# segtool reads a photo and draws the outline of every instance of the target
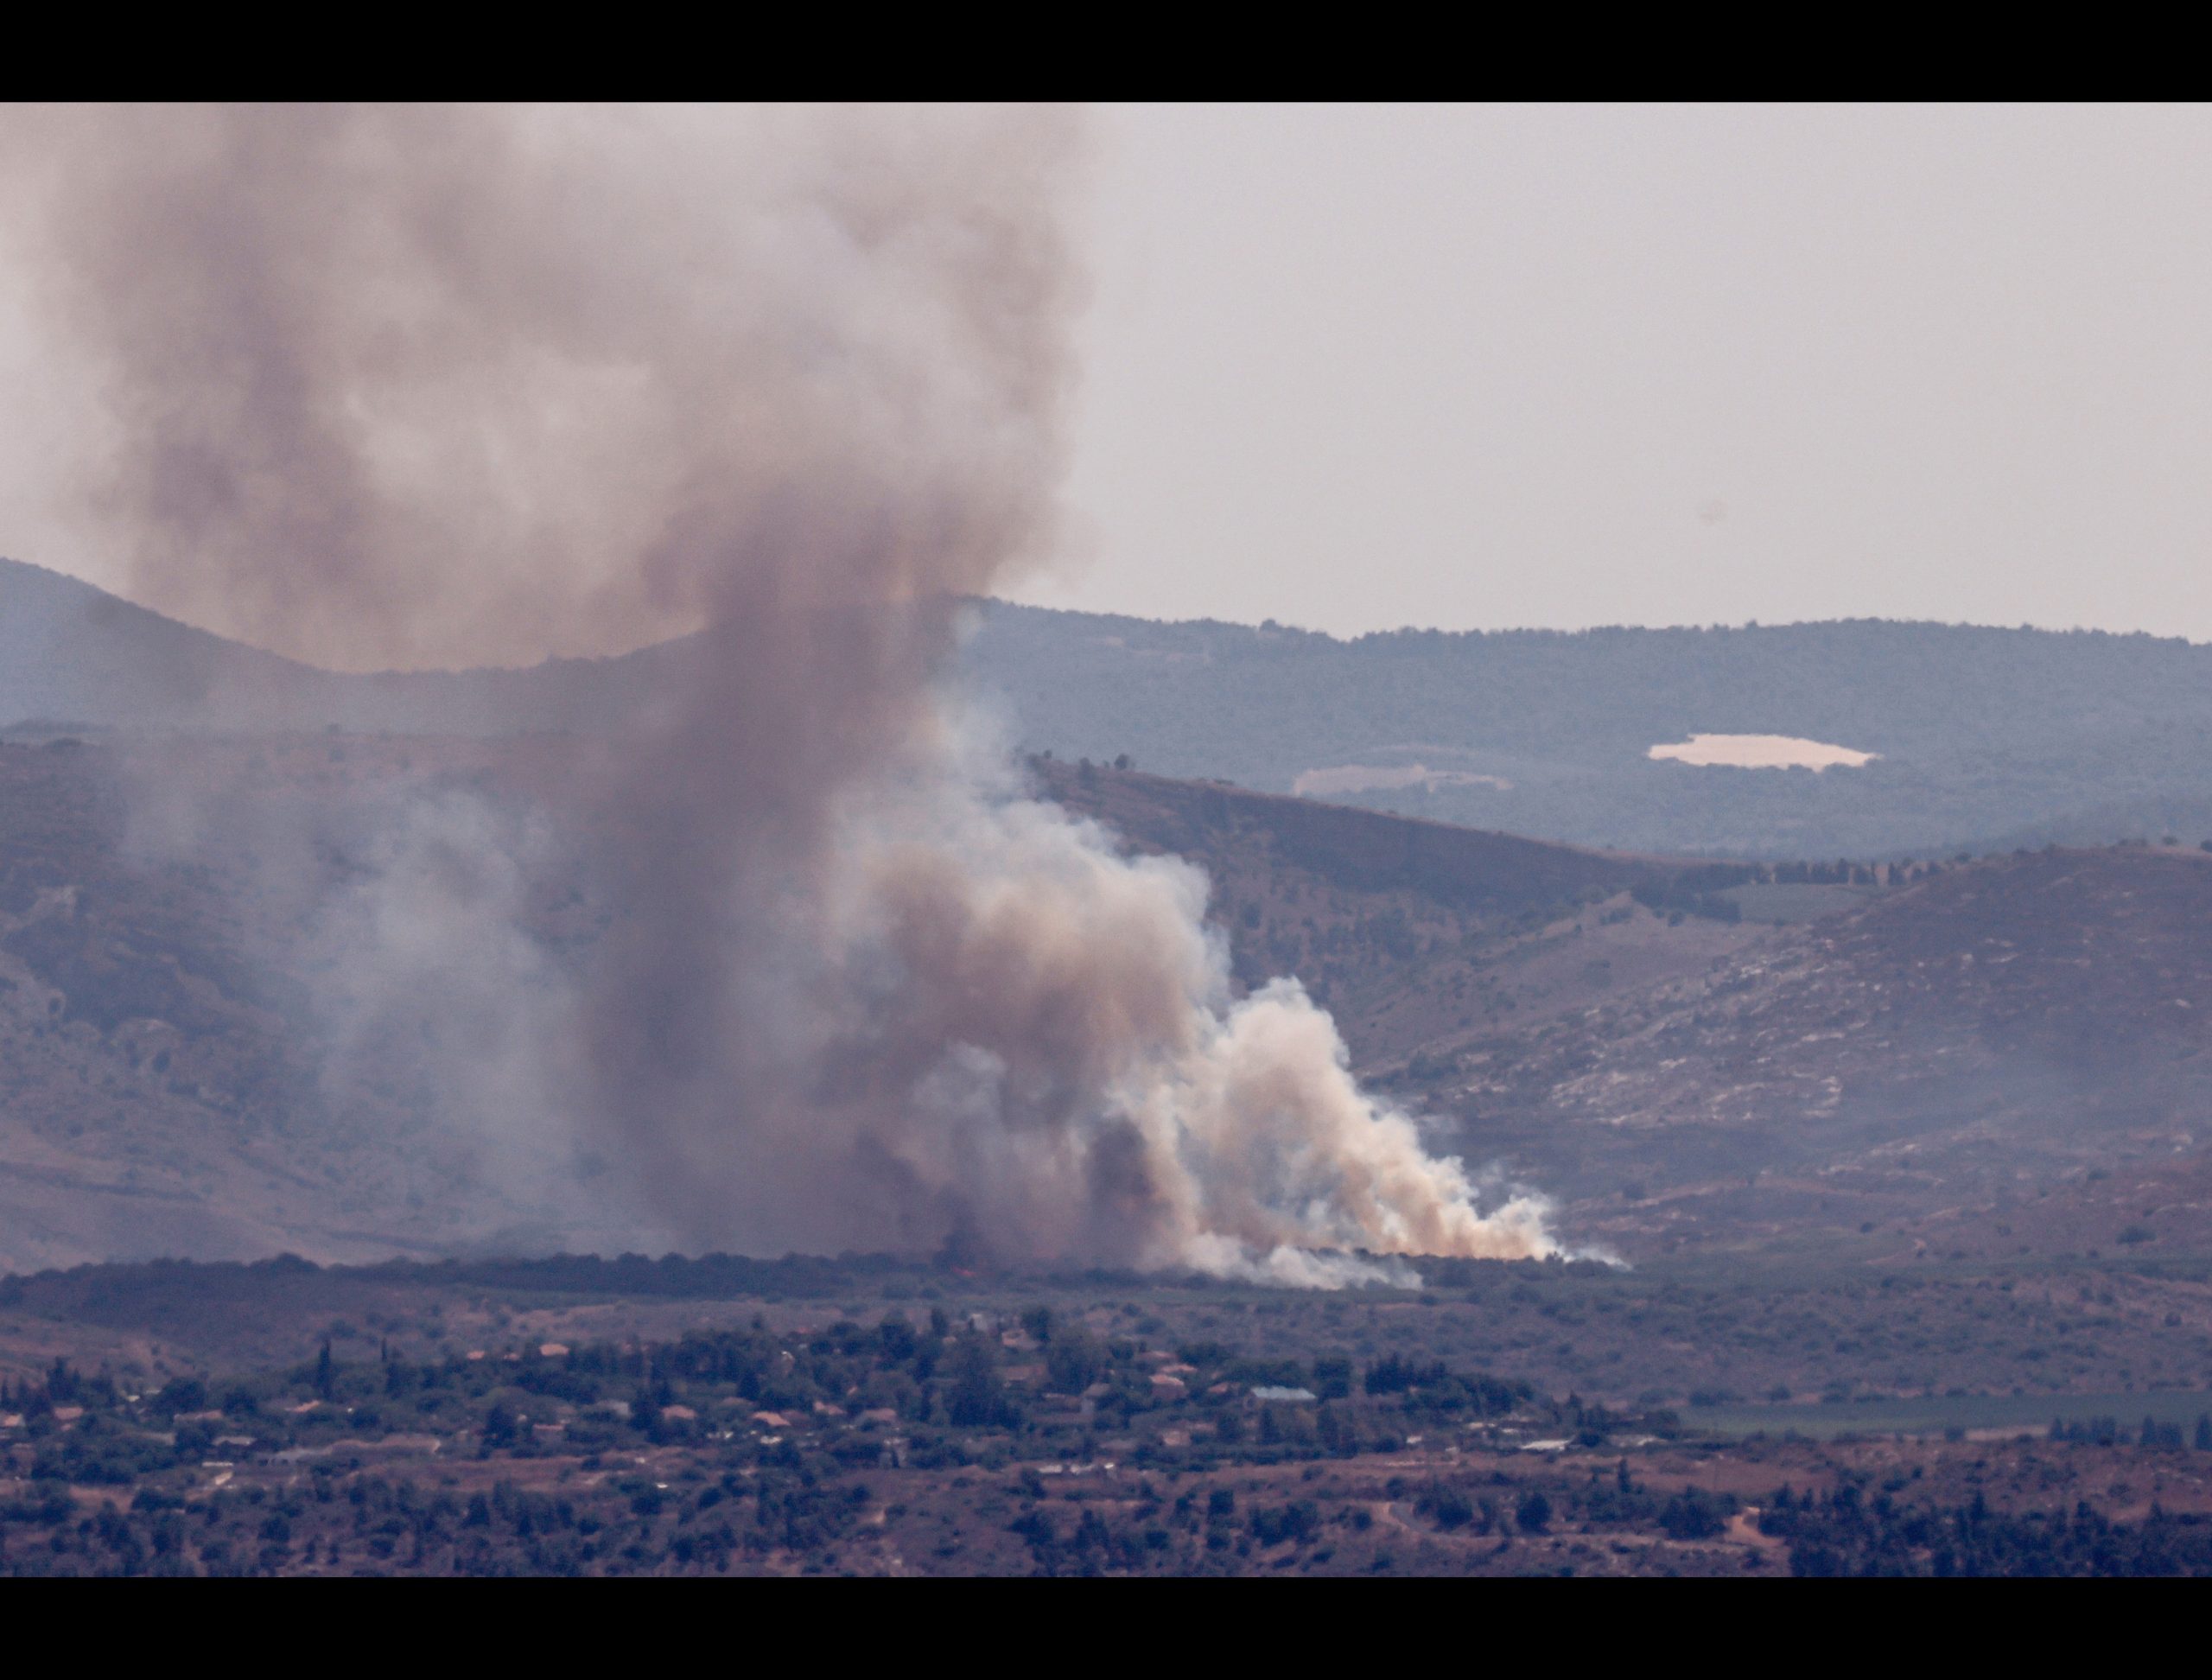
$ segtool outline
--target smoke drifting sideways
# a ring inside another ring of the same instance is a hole
[[[672,1245],[749,1250],[942,1248],[1334,1285],[1408,1276],[1389,1256],[1541,1257],[1555,1251],[1541,1198],[1484,1183],[1425,1149],[1415,1122],[1359,1091],[1332,1021],[1290,980],[1237,999],[1193,868],[1121,856],[1101,830],[1027,797],[1005,754],[943,684],[959,608],[1052,552],[1080,281],[1065,223],[1082,163],[1080,123],[1059,110],[669,111],[257,107],[13,111],[0,116],[10,260],[31,264],[46,315],[100,388],[112,426],[70,490],[86,538],[129,564],[145,602],[307,661],[353,670],[613,652],[696,631],[688,658],[618,742],[578,760],[586,804],[613,815],[601,871],[615,913],[586,958],[554,964],[517,931],[540,846],[453,799],[393,814],[368,875],[321,912],[346,951],[327,1009],[342,1053],[365,1057],[411,1010],[451,1126],[498,1140],[484,1157],[542,1198],[546,1162],[587,1146],[608,1161]]]

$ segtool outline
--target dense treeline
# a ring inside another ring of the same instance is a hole
[[[2212,1518],[2170,1516],[2157,1507],[2139,1524],[2116,1523],[2080,1501],[2069,1511],[1999,1516],[1980,1494],[1963,1505],[1942,1509],[1899,1504],[1885,1492],[1870,1499],[1848,1483],[1824,1497],[1778,1490],[1759,1517],[1760,1530],[1789,1542],[1791,1570],[1798,1575],[2166,1575],[2212,1574]]]

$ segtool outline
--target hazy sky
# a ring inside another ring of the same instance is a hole
[[[1891,616],[2137,628],[2212,640],[2212,118],[2205,109],[1149,109],[1104,112],[1094,211],[1096,283],[1073,499],[1092,525],[1088,569],[1031,599],[1158,615],[1275,618],[1342,633],[1412,622],[1452,627]]]
[[[1888,615],[2212,633],[2212,112],[2204,109],[1554,108],[1533,109],[1154,108],[1102,111],[1086,220],[1095,275],[1071,501],[1080,518],[1071,565],[1026,598],[1154,615],[1277,619],[1344,633],[1411,622],[1452,627]],[[102,557],[73,551],[43,510],[77,393],[50,382],[0,287],[0,550],[114,583]]]

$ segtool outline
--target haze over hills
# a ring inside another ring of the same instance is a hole
[[[1881,856],[2212,831],[2212,647],[2148,637],[1860,620],[1767,627],[1387,634],[1346,640],[1272,626],[1173,623],[994,604],[983,605],[963,670],[1026,746],[1070,759],[1130,756],[1149,769],[1588,845],[1758,857]],[[598,728],[651,699],[686,644],[512,670],[359,676],[320,671],[191,629],[43,568],[0,562],[0,724],[48,719],[115,727],[257,727],[478,734]],[[1861,768],[1751,771],[1651,760],[1649,748],[1700,733],[1795,735],[1879,754]]]
[[[1191,856],[1211,878],[1211,915],[1243,986],[1294,974],[1335,1013],[1357,1071],[1423,1112],[1436,1145],[1558,1198],[1564,1236],[1629,1255],[1783,1242],[1907,1244],[1975,1220],[1983,1243],[2009,1202],[2094,1191],[2107,1236],[2196,1196],[2167,1181],[2198,1158],[2202,1012],[2212,1006],[2197,932],[2212,909],[2212,856],[2130,848],[1994,859],[1893,882],[1726,885],[1707,865],[1582,850],[1210,784],[1042,760],[1038,786],[1141,850]],[[0,1269],[161,1255],[366,1259],[395,1253],[651,1245],[607,1164],[531,1144],[533,1174],[517,1177],[498,1123],[457,1130],[405,1015],[368,1029],[346,1009],[352,888],[374,878],[389,813],[412,802],[592,821],[563,804],[573,738],[333,737],[322,732],[211,738],[118,736],[112,746],[0,746]],[[214,836],[180,862],[145,843],[132,766],[149,753],[251,813],[234,846]],[[585,959],[614,913],[604,884],[579,869],[521,907],[531,946],[553,964]]]
[[[1329,799],[1585,844],[1773,857],[1904,855],[1982,843],[2100,843],[2126,835],[2212,834],[2212,646],[2148,637],[1866,620],[1735,628],[1390,633],[1346,640],[1269,625],[1171,624],[1000,605],[990,608],[969,656],[979,679],[1000,690],[1028,744],[1067,756],[1129,754],[1167,775],[1219,776],[1269,792],[1321,782]],[[1705,733],[1792,735],[1879,754],[1864,768],[1782,772],[1651,761],[1649,748]]]

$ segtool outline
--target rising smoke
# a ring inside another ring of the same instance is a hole
[[[483,815],[447,804],[396,818],[367,883],[325,912],[349,929],[341,1052],[438,996],[461,1044],[443,1101],[470,1125],[496,1110],[502,1159],[594,1137],[678,1245],[764,1250],[942,1246],[1338,1283],[1384,1270],[1343,1252],[1518,1257],[1551,1252],[1540,1202],[1523,1194],[1484,1214],[1460,1165],[1427,1154],[1413,1121],[1360,1093],[1332,1021],[1290,981],[1236,998],[1195,869],[1121,857],[1097,828],[1027,798],[981,727],[941,686],[961,609],[1052,550],[1078,282],[1063,220],[1081,150],[1077,123],[1060,111],[664,111],[259,108],[11,111],[3,127],[11,226],[55,321],[99,379],[113,429],[71,490],[89,538],[131,568],[140,600],[296,657],[351,670],[607,652],[698,632],[650,714],[580,767],[592,808],[613,814],[603,882],[617,913],[588,957],[554,974],[515,928],[532,854]]]

